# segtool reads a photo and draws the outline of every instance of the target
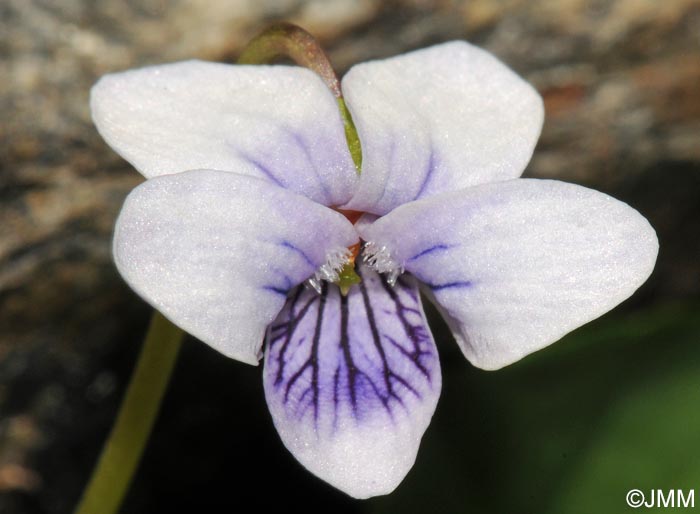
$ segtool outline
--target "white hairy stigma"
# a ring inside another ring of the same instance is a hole
[[[386,274],[387,281],[391,286],[395,285],[398,276],[404,272],[403,266],[399,264],[396,260],[392,258],[390,251],[384,246],[380,246],[373,242],[368,242],[364,244],[363,255],[363,261],[369,265],[375,272]]]
[[[306,281],[305,283],[321,294],[322,290],[321,285],[324,280],[332,283],[339,280],[339,276],[338,272],[350,261],[352,254],[348,248],[337,248],[327,252],[325,263],[317,270],[313,276]]]

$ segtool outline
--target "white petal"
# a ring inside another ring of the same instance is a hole
[[[132,288],[173,322],[227,356],[252,364],[257,364],[266,327],[285,304],[287,291],[308,278],[325,262],[326,255],[357,242],[357,236],[351,224],[339,213],[262,180],[227,172],[199,170],[153,178],[133,190],[126,201],[116,224],[113,251],[118,270]]]
[[[265,396],[275,424],[285,445],[306,468],[334,486],[357,498],[365,498],[391,492],[400,482],[413,465],[421,438],[431,419],[442,386],[437,351],[425,318],[415,280],[406,276],[393,287],[362,264],[358,270],[364,281],[351,288],[347,296],[342,296],[336,286],[325,285],[321,294],[302,288],[291,296],[285,307],[270,328],[267,338],[264,375]]]
[[[189,61],[150,67],[104,76],[93,88],[91,94],[92,115],[99,132],[112,147],[147,177],[196,169],[212,169],[250,174],[265,179],[327,205],[340,205],[351,196],[356,180],[356,172],[348,151],[341,119],[335,99],[320,79],[308,69],[285,66],[238,66],[198,61]]]
[[[478,184],[520,177],[530,158],[542,126],[543,110],[541,98],[535,90],[491,54],[464,42],[450,42],[385,60],[355,65],[342,80],[342,88],[360,137],[363,155],[363,168],[359,189],[346,208],[384,214],[405,202]]]
[[[500,368],[556,341],[568,332],[606,312],[630,296],[650,276],[658,251],[658,242],[654,231],[645,218],[629,206],[606,195],[583,187],[556,181],[518,179],[485,185],[404,205],[360,232],[361,238],[387,248],[393,259],[425,284],[444,314],[465,355],[474,365],[486,369]]]

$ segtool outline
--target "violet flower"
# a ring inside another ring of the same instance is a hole
[[[335,99],[320,79],[307,69],[284,66],[238,66],[192,61],[151,67],[106,76],[93,88],[91,102],[94,121],[105,140],[149,179],[130,194],[116,224],[113,255],[122,276],[136,292],[176,324],[231,358],[255,365],[265,351],[264,388],[273,420],[285,445],[308,470],[352,496],[363,498],[392,492],[414,463],[419,443],[435,409],[442,382],[437,351],[423,312],[419,289],[431,299],[444,316],[467,359],[477,367],[496,370],[546,346],[628,298],[651,273],[659,247],[653,229],[636,210],[602,193],[558,181],[518,179],[530,158],[544,120],[542,102],[536,91],[490,54],[463,42],[451,42],[389,59],[356,65],[343,79],[342,88],[361,140],[363,163],[359,177],[349,153]],[[342,295],[337,285],[339,271],[355,263],[361,282]]]

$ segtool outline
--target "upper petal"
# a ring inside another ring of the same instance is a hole
[[[441,309],[465,355],[474,365],[486,369],[497,369],[552,343],[573,329],[601,315],[631,295],[646,279],[653,269],[658,250],[658,242],[654,231],[645,218],[629,206],[606,195],[583,187],[556,181],[528,179],[517,179],[477,187],[405,205],[360,231],[361,238],[384,247],[394,261],[422,281]]]
[[[540,96],[533,88],[491,54],[465,42],[457,41],[435,46],[385,60],[364,63],[354,66],[343,79],[342,88],[359,134],[363,155],[363,169],[358,190],[346,208],[383,214],[408,201],[477,184],[519,177],[530,159],[542,126],[543,108]]]
[[[263,178],[326,205],[340,205],[350,198],[356,182],[356,171],[348,150],[336,101],[324,83],[312,72],[303,68],[284,66],[238,66],[198,61],[188,61],[133,70],[104,76],[91,90],[91,106],[93,119],[104,140],[147,177],[195,169],[213,169],[238,172],[244,166],[252,176]]]
[[[266,328],[283,306],[289,290],[312,275],[324,263],[328,253],[357,243],[357,235],[352,226],[341,214],[262,180],[227,172],[200,170],[153,178],[133,190],[126,200],[116,224],[113,251],[118,270],[132,288],[173,322],[228,356],[252,364],[257,364]]]
[[[304,466],[324,480],[354,497],[362,498],[389,493],[396,487],[413,465],[421,438],[435,409],[441,386],[441,379],[438,355],[424,315],[416,283],[411,277],[404,277],[393,287],[371,270],[361,265],[358,270],[364,281],[351,288],[348,296],[342,296],[335,285],[325,285],[321,295],[303,288],[294,293],[268,331],[264,375],[265,395],[275,424],[285,445]]]

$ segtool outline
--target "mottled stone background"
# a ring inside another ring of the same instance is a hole
[[[144,304],[123,285],[110,260],[110,232],[123,198],[142,178],[104,144],[92,126],[88,109],[88,88],[105,72],[193,57],[232,62],[244,43],[270,21],[282,19],[298,23],[320,38],[340,73],[358,61],[387,56],[451,39],[463,38],[486,47],[535,84],[544,97],[547,115],[543,134],[527,175],[557,178],[592,186],[625,200],[646,215],[658,231],[662,246],[657,270],[648,284],[620,310],[634,315],[659,305],[687,305],[700,297],[700,2],[696,0],[544,1],[302,0],[127,0],[0,0],[0,513],[66,513],[73,507],[113,418],[149,314]],[[123,512],[234,511],[243,499],[257,501],[261,508],[277,508],[282,501],[351,512],[388,507],[380,502],[355,503],[306,474],[286,453],[273,430],[263,400],[258,369],[228,361],[192,339],[185,348],[152,443]],[[470,390],[463,397],[447,395],[438,407],[435,431],[416,464],[449,467],[437,441],[454,408],[476,413],[464,423],[496,423],[473,405]],[[465,486],[475,495],[505,491],[526,469],[476,469],[474,475],[485,481]],[[440,345],[445,371],[479,388],[481,377],[446,344]],[[504,503],[482,497],[475,504],[492,511]],[[524,504],[542,513],[542,504],[523,492]],[[482,444],[494,448],[487,435],[503,431],[481,429]],[[484,482],[492,475],[504,476],[503,481]],[[410,496],[411,484],[396,493]],[[611,371],[608,385],[618,387]],[[651,364],[657,354],[647,348]],[[493,461],[475,458],[475,465]]]

